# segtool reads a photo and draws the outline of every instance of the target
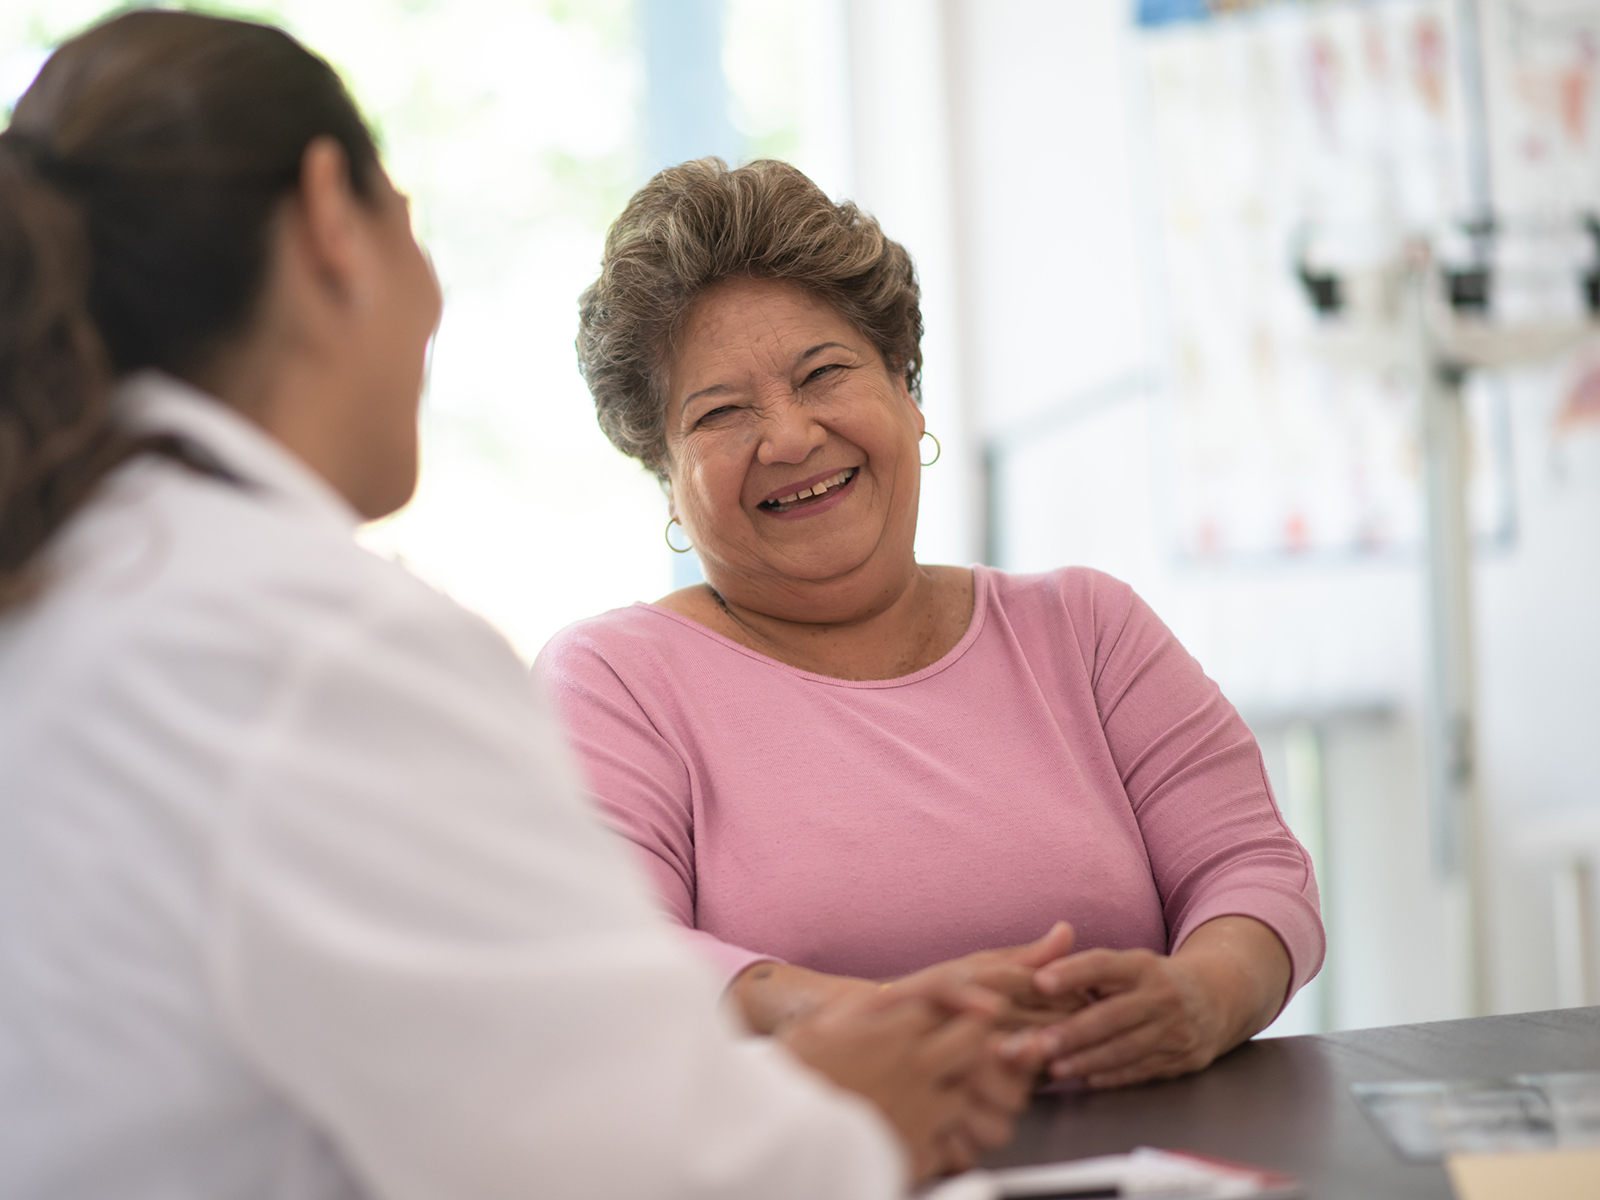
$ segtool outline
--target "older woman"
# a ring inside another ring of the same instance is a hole
[[[673,518],[697,551],[708,582],[576,624],[551,641],[539,663],[581,757],[595,799],[640,851],[668,913],[697,933],[753,1028],[768,1031],[822,998],[917,973],[976,977],[1010,998],[1019,1018],[1050,1027],[1054,1074],[1105,1087],[1197,1069],[1263,1027],[1321,964],[1323,940],[1312,866],[1276,809],[1252,734],[1198,665],[1127,585],[1086,568],[1028,576],[915,562],[920,481],[920,299],[910,256],[850,203],[834,204],[797,170],[770,160],[731,170],[710,158],[663,171],[636,195],[609,233],[601,276],[582,297],[579,358],[607,436],[665,481]]]

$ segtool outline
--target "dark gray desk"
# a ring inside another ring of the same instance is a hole
[[[1142,1144],[1202,1153],[1288,1171],[1303,1180],[1309,1200],[1445,1200],[1452,1195],[1442,1166],[1406,1164],[1382,1141],[1350,1094],[1349,1084],[1364,1081],[1495,1077],[1525,1071],[1600,1069],[1600,1008],[1593,1007],[1248,1042],[1194,1077],[1108,1092],[1039,1097],[1022,1119],[1013,1144],[985,1161],[988,1166],[1007,1166],[1121,1152]]]

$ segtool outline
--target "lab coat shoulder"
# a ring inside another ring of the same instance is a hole
[[[50,690],[90,706],[127,698],[102,690],[112,676],[167,676],[175,691],[164,699],[198,699],[223,722],[253,722],[313,647],[394,607],[422,585],[353,545],[348,526],[337,519],[305,520],[304,504],[250,485],[227,483],[162,460],[147,457],[122,468],[61,532],[44,565],[44,585],[38,600],[8,615],[7,622],[27,626],[27,638],[4,639],[4,653],[20,667],[49,664]],[[226,739],[211,746],[223,756],[236,747]]]
[[[200,700],[221,719],[257,724],[316,668],[361,653],[369,657],[370,684],[381,685],[386,672],[400,687],[416,681],[406,671],[439,673],[497,692],[497,705],[539,706],[514,657],[494,629],[400,567],[363,549],[353,540],[349,523],[302,498],[220,481],[159,460],[144,460],[125,469],[66,532],[52,558],[47,601],[29,640],[51,659],[55,675],[154,674],[170,676],[177,691]],[[226,741],[212,746],[224,754],[244,748]]]

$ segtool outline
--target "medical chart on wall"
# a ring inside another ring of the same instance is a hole
[[[1496,203],[1514,218],[1535,225],[1559,224],[1582,212],[1600,218],[1600,18],[1598,0],[1494,0],[1483,9],[1488,132],[1495,168]],[[1559,472],[1576,463],[1587,463],[1588,473],[1599,477],[1600,445],[1600,348],[1592,347],[1566,363],[1552,429],[1551,461]]]
[[[1403,380],[1374,371],[1328,365],[1309,350],[1317,321],[1294,270],[1298,256],[1334,261],[1347,272],[1392,261],[1406,235],[1448,233],[1473,206],[1470,113],[1463,91],[1455,4],[1442,0],[1391,0],[1377,3],[1263,6],[1249,13],[1144,29],[1138,41],[1155,151],[1160,252],[1174,383],[1170,409],[1168,489],[1179,553],[1193,559],[1287,559],[1306,556],[1368,557],[1413,551],[1423,530],[1417,407]],[[1502,396],[1491,380],[1468,386],[1474,425],[1472,515],[1480,537],[1508,539],[1515,528]]]
[[[1573,212],[1600,210],[1600,99],[1596,87],[1600,53],[1600,4],[1594,0],[1494,0],[1482,7],[1488,133],[1495,163],[1495,197],[1497,206],[1514,215],[1557,217]]]

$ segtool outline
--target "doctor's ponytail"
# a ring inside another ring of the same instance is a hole
[[[154,452],[215,474],[220,472],[171,436],[136,436],[120,428],[112,411],[112,386],[118,376],[147,367],[185,378],[248,327],[266,274],[274,217],[283,199],[297,188],[305,147],[317,137],[332,136],[344,149],[356,193],[370,199],[379,165],[373,139],[334,70],[289,36],[265,25],[180,12],[134,11],[102,23],[59,48],[18,103],[12,125],[0,135],[0,611],[37,588],[40,551],[110,472],[134,455]]]
[[[54,530],[110,467],[127,456],[109,421],[110,371],[104,348],[87,307],[88,249],[80,218],[67,201],[37,177],[30,161],[32,151],[11,131],[0,136],[0,609],[20,598],[27,591],[27,566]]]

